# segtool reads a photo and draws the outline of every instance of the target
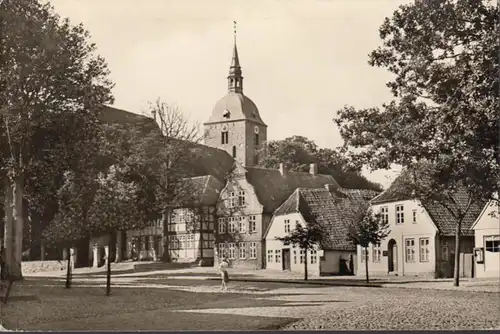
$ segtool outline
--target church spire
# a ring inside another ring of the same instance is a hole
[[[232,92],[243,93],[243,80],[241,68],[239,61],[238,50],[237,52],[236,35],[236,21],[233,21],[234,27],[234,42],[232,59],[228,79],[228,90]]]

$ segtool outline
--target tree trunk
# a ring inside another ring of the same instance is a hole
[[[69,289],[71,286],[71,248],[68,248],[67,253],[67,263],[66,282],[66,289]]]
[[[365,249],[365,265],[366,279],[366,283],[369,283],[369,279],[368,264],[368,257],[369,259],[368,252],[368,247],[364,247]]]
[[[13,218],[15,219],[13,233],[13,246],[12,263],[10,273],[12,281],[22,280],[22,272],[21,268],[22,258],[22,251],[23,229],[24,225],[23,204],[23,194],[22,179],[19,177],[17,177],[14,184],[14,203]]]
[[[106,296],[110,296],[111,292],[111,244],[112,246],[111,239],[113,238],[110,238],[110,242],[108,242],[108,251],[107,266],[106,285]]]
[[[304,280],[307,281],[308,279],[308,274],[307,257],[307,248],[304,248]]]
[[[456,226],[455,241],[455,246],[454,267],[454,286],[458,287],[459,286],[460,274],[460,246],[461,226],[463,218],[460,218]]]
[[[5,188],[5,199],[4,204],[5,216],[4,233],[5,263],[9,272],[12,266],[13,258],[13,230],[14,226],[13,215],[13,188],[11,185],[10,181],[7,181],[7,185]]]

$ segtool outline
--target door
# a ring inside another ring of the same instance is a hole
[[[282,250],[283,266],[282,270],[290,271],[291,269],[291,264],[290,249],[284,249]]]
[[[397,245],[396,240],[393,239],[389,240],[387,249],[388,255],[388,272],[397,272],[398,257],[397,254]]]

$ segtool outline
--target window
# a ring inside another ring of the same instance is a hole
[[[413,217],[412,215],[412,221],[413,223],[417,223],[417,210],[413,210],[412,213]]]
[[[500,235],[495,235],[497,236],[486,236],[484,237],[485,243],[485,251],[489,252],[493,252],[497,253],[500,252]]]
[[[257,257],[257,251],[256,242],[250,242],[249,247],[249,258],[252,259],[256,259]]]
[[[272,263],[273,261],[273,250],[268,250],[267,253],[267,261],[268,263]]]
[[[415,262],[415,240],[413,239],[405,239],[405,246],[406,262]]]
[[[236,244],[234,243],[229,243],[228,246],[228,258],[231,259],[235,259],[236,255]]]
[[[228,135],[228,131],[224,131],[222,132],[221,133],[221,144],[227,144],[229,140],[228,141],[229,136]]]
[[[211,233],[203,233],[203,248],[209,249],[213,249],[214,245],[214,235]]]
[[[254,154],[253,161],[256,166],[259,162],[259,159],[258,154]]]
[[[281,263],[281,250],[275,250],[275,262],[277,263]]]
[[[233,233],[236,232],[236,228],[235,217],[229,217],[228,227],[228,231],[229,233]]]
[[[300,264],[303,264],[304,263],[304,259],[305,253],[304,249],[300,249]]]
[[[382,207],[381,207],[380,211],[381,217],[382,222],[384,223],[388,223],[389,219],[388,211],[388,207],[386,206]]]
[[[420,238],[419,241],[419,252],[420,262],[429,262],[429,256],[430,252],[429,247],[430,242],[429,238]]]
[[[250,217],[249,215],[249,233],[255,233],[256,231],[256,217],[255,215],[251,215]]]
[[[245,204],[245,192],[240,190],[238,196],[238,205],[240,206],[244,206]]]
[[[396,205],[396,224],[403,224],[404,222],[404,209],[403,205]]]
[[[220,218],[218,219],[219,229],[219,234],[227,233],[226,232],[226,222],[225,218]]]
[[[235,158],[236,158],[236,146],[233,146],[232,149],[232,157]]]
[[[310,263],[312,264],[316,264],[317,262],[317,250],[314,250],[314,249],[310,251]]]
[[[226,256],[226,250],[225,245],[226,247],[225,243],[219,243],[218,246],[218,255],[220,259],[225,258]]]
[[[233,192],[229,192],[228,197],[228,206],[229,208],[233,208],[236,207],[236,200],[235,193]]]
[[[446,245],[442,245],[441,250],[441,259],[444,261],[448,261],[449,259],[449,253],[448,246]]]
[[[244,233],[246,232],[246,223],[245,218],[246,217],[240,216],[238,218],[238,228],[239,232]]]
[[[291,220],[287,219],[285,220],[284,221],[284,229],[285,233],[290,233],[290,221]]]
[[[254,143],[257,147],[259,144],[259,134],[257,133],[255,134],[254,135]]]
[[[367,258],[368,255],[368,259],[369,261],[368,250],[368,249],[364,247],[361,247],[361,262],[365,262],[365,261]]]
[[[380,243],[379,243],[372,245],[373,249],[372,254],[372,258],[374,263],[379,263],[381,260],[381,256]]]
[[[247,255],[247,247],[246,243],[242,242],[240,243],[239,244],[239,259],[246,259]]]
[[[295,249],[293,251],[293,263],[296,264],[297,264],[297,253]]]

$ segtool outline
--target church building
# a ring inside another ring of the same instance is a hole
[[[205,142],[206,145],[224,150],[230,154],[233,158],[243,166],[250,167],[258,164],[261,151],[267,138],[267,126],[262,119],[260,115],[257,107],[253,101],[243,93],[243,78],[235,38],[232,59],[227,79],[228,81],[228,92],[216,104],[208,121],[204,123],[206,137]]]

